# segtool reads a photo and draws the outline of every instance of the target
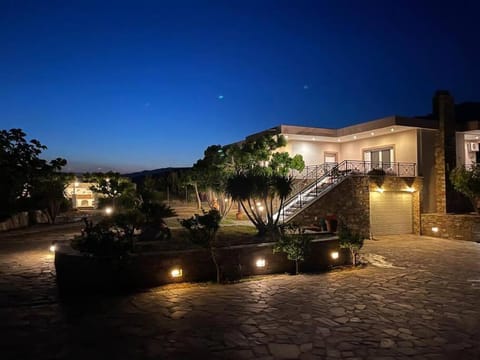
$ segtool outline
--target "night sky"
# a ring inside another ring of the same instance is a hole
[[[433,92],[437,89],[449,89],[457,102],[480,100],[480,46],[478,17],[480,12],[480,1],[290,1],[177,1],[46,1],[0,0],[0,129],[18,127],[48,146],[47,157],[63,156],[70,161],[70,171],[90,169],[129,171],[174,166],[189,166],[202,156],[204,148],[212,144],[227,144],[241,139],[249,134],[282,124],[328,127],[338,127],[391,115],[418,115],[430,112]]]

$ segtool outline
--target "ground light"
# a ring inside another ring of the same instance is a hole
[[[49,248],[50,252],[55,252],[57,248],[56,244],[51,244]]]
[[[438,227],[432,227],[431,231],[432,229],[432,232],[436,233],[440,230],[439,229]]]
[[[384,189],[380,187],[379,186],[376,190],[377,192],[382,193],[384,192]]]
[[[265,259],[263,258],[259,258],[258,260],[257,258],[255,265],[256,263],[256,267],[261,268],[265,267],[266,263]]]
[[[332,251],[330,255],[333,260],[337,260],[339,257],[339,252],[337,251]]]
[[[104,209],[106,215],[111,215],[113,212],[113,208],[111,207],[106,207],[105,210]]]
[[[182,277],[183,273],[181,268],[175,268],[170,271],[170,273],[171,277],[176,278]]]

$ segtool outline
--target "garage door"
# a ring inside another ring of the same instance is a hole
[[[412,194],[405,192],[386,192],[382,193],[376,192],[370,192],[370,220],[371,232],[373,236],[378,235],[387,235],[412,233],[413,229],[412,222]]]

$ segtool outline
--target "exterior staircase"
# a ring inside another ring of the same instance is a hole
[[[276,217],[280,217],[279,222],[283,223],[287,222],[296,215],[312,204],[318,199],[342,182],[344,179],[350,175],[346,172],[342,172],[339,170],[344,165],[345,161],[339,164],[323,164],[318,166],[316,170],[317,177],[312,181],[312,179],[308,177],[308,171],[307,174],[307,185],[301,189],[288,199],[285,202],[282,208],[278,212]]]
[[[304,186],[294,192],[293,196],[286,200],[282,208],[277,212],[276,217],[279,217],[279,223],[286,223],[299,213],[307,208],[320,198],[344,181],[348,177],[356,175],[364,176],[369,174],[372,169],[384,169],[385,175],[407,177],[414,177],[416,164],[412,163],[400,163],[396,162],[386,163],[375,163],[364,161],[359,161],[345,160],[340,163],[328,163],[311,167],[307,167],[304,172],[300,173],[292,174],[295,178],[302,178]]]

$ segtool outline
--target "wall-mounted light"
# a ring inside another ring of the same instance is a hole
[[[261,258],[257,259],[255,263],[256,265],[256,267],[261,268],[265,267],[266,263],[266,262],[264,258]]]
[[[180,268],[175,268],[170,271],[170,273],[171,277],[176,278],[182,277],[183,273],[182,269]]]
[[[380,187],[377,187],[376,191],[379,193],[383,193],[384,191],[384,189]]]
[[[438,227],[432,227],[432,229],[431,229],[433,233],[438,233],[439,229]]]
[[[56,244],[51,244],[49,248],[50,252],[55,252],[57,248]]]
[[[373,132],[371,132],[371,136],[374,136],[376,134]]]
[[[355,135],[354,134],[353,139],[357,139],[357,136]]]
[[[339,253],[338,251],[334,251],[330,253],[330,255],[333,260],[337,260],[339,257]]]
[[[416,190],[414,188],[409,186],[409,187],[406,188],[406,191],[412,193]]]
[[[396,129],[393,128],[391,128],[390,131],[392,132]]]

